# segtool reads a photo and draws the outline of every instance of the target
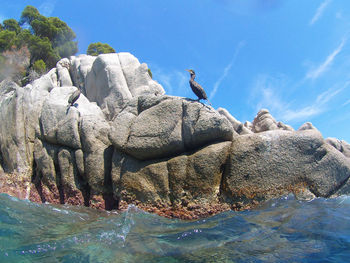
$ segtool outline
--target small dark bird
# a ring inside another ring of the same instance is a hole
[[[74,104],[78,99],[81,93],[79,89],[77,89],[77,90],[73,92],[70,96],[68,100],[67,111],[68,113],[69,108],[74,105]]]
[[[192,90],[196,95],[198,98],[197,102],[198,101],[200,101],[202,99],[207,100],[210,105],[211,105],[206,94],[204,90],[201,86],[200,84],[199,84],[194,80],[196,75],[195,76],[195,72],[191,69],[186,69],[190,74],[191,75],[191,79],[189,80],[190,86]]]

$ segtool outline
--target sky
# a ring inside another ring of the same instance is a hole
[[[350,142],[350,1],[322,0],[297,1],[293,0],[179,0],[173,1],[151,0],[1,0],[0,20],[11,18],[19,19],[21,13],[25,6],[33,5],[44,15],[58,17],[69,25],[77,35],[79,54],[85,54],[89,44],[96,42],[108,43],[118,52],[130,52],[151,69],[153,76],[164,88],[168,95],[180,96],[196,99],[189,86],[189,73],[184,69],[195,69],[196,79],[206,91],[214,108],[222,107],[227,109],[234,117],[242,122],[252,121],[260,109],[267,108],[277,121],[281,121],[297,129],[305,122],[310,122],[321,131],[324,137],[333,137]]]

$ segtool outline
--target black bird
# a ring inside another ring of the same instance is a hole
[[[194,80],[196,75],[195,76],[195,72],[191,69],[186,69],[190,74],[191,75],[191,79],[189,80],[190,86],[192,90],[196,95],[198,98],[197,102],[198,101],[200,101],[202,99],[207,100],[210,105],[211,105],[206,94],[204,90],[201,86],[200,84],[199,84]]]
[[[77,90],[73,92],[70,96],[68,100],[67,111],[68,113],[69,108],[74,105],[74,104],[78,99],[81,93],[79,89],[77,89]]]

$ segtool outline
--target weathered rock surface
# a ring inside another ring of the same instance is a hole
[[[226,117],[231,124],[235,132],[234,134],[233,132],[234,136],[236,132],[238,134],[241,135],[248,134],[252,133],[251,129],[248,128],[243,124],[239,121],[234,118],[226,109],[222,108],[218,108],[218,110],[217,111],[222,115]]]
[[[228,141],[232,139],[233,133],[232,127],[227,120],[211,108],[197,102],[187,101],[180,98],[165,96],[144,96],[139,98],[138,101],[133,100],[113,121],[110,136],[112,142],[116,149],[118,149],[138,159],[143,160],[168,157],[177,154],[203,146],[207,144],[222,141]]]
[[[325,141],[329,144],[331,145],[346,156],[346,157],[350,158],[350,144],[349,144],[343,140],[339,140],[335,138],[327,138]]]
[[[309,129],[295,132],[285,131],[268,131],[250,135],[235,137],[232,144],[230,157],[224,177],[223,184],[223,190],[224,194],[229,200],[237,202],[241,201],[248,202],[265,199],[282,195],[292,191],[296,192],[305,188],[316,196],[329,197],[340,189],[349,178],[350,174],[350,162],[338,151],[326,143],[323,139],[321,134],[315,129]]]
[[[59,61],[57,66],[39,79],[24,87],[5,81],[0,84],[0,191],[34,201],[88,206],[105,209],[122,209],[132,202],[145,210],[166,216],[190,219],[211,215],[230,208],[237,209],[249,208],[264,200],[292,192],[299,198],[325,197],[350,193],[350,147],[348,143],[332,138],[324,140],[318,130],[310,123],[305,123],[296,132],[288,125],[276,121],[267,110],[261,110],[252,123],[238,121],[224,108],[216,110],[201,103],[182,98],[164,95],[164,89],[148,75],[147,64],[142,64],[129,53],[101,55],[97,57],[82,55]],[[83,92],[73,106],[68,106],[68,98],[77,88]]]
[[[114,193],[121,202],[133,203],[137,204],[142,203],[147,209],[147,205],[169,209],[163,209],[164,215],[169,216],[174,215],[175,211],[169,208],[175,208],[194,218],[207,215],[214,214],[220,205],[219,199],[221,180],[225,165],[227,160],[231,142],[222,142],[205,147],[195,152],[188,152],[170,159],[166,159],[147,161],[141,161],[122,153],[115,151],[113,156],[112,165],[112,178]],[[228,209],[228,206],[221,205],[221,207]],[[185,218],[187,216],[179,216]]]
[[[151,78],[148,74],[146,65],[141,65],[135,57],[128,53],[106,54],[98,56],[94,62],[91,69],[87,75],[85,83],[86,95],[89,100],[96,102],[110,119],[114,117],[127,103],[131,99],[135,96],[143,94],[148,94],[161,95],[165,93],[162,87],[154,81]]]

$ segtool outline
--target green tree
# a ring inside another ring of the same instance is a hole
[[[0,52],[5,52],[3,51],[10,50],[16,43],[16,32],[7,30],[2,30],[4,31],[0,31]]]
[[[76,36],[72,29],[63,21],[56,17],[46,17],[40,14],[36,8],[32,6],[27,6],[22,13],[20,23],[21,25],[27,24],[34,36],[39,37],[42,41],[39,43],[34,43],[35,47],[32,48],[29,46],[30,51],[35,50],[34,58],[32,60],[33,62],[38,59],[42,59],[48,67],[53,67],[57,61],[61,58],[66,57],[73,55],[78,51],[77,46],[77,42],[73,41],[76,37]],[[37,47],[42,45],[45,44],[45,49],[48,53],[47,59],[37,54],[43,52],[38,52]],[[47,48],[47,39],[51,44],[51,48]],[[38,40],[37,38],[34,40]]]
[[[44,61],[40,59],[41,60],[37,60],[33,65],[33,69],[38,73],[41,75],[41,74],[45,73],[46,69],[46,65]]]
[[[21,30],[21,28],[18,22],[14,19],[8,19],[3,21],[3,29],[6,30],[12,31],[16,33],[17,35]]]
[[[87,54],[89,55],[96,56],[100,54],[113,53],[117,52],[110,46],[110,45],[99,42],[95,43],[91,43],[88,47]]]
[[[19,22],[14,19],[10,19],[4,20],[2,24],[0,24],[0,55],[7,51],[15,52],[21,50],[24,46],[30,52],[29,66],[26,73],[33,72],[34,65],[37,69],[45,65],[45,68],[51,68],[55,66],[58,60],[62,58],[72,56],[78,51],[77,46],[77,42],[73,40],[77,37],[76,36],[72,29],[63,21],[56,17],[46,17],[40,14],[38,10],[32,6],[26,6],[21,15]],[[9,61],[7,57],[5,57],[6,61]],[[36,65],[36,61],[40,61]]]
[[[26,6],[24,10],[22,12],[19,24],[22,26],[25,24],[30,25],[31,25],[32,21],[38,18],[40,15],[39,11],[34,7],[32,6]]]

